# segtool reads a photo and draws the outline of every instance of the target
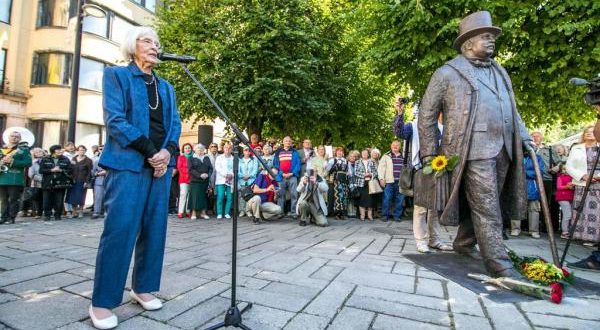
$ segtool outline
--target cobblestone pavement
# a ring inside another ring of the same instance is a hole
[[[238,282],[238,299],[243,302],[253,302],[255,306],[243,316],[245,323],[253,329],[444,329],[518,329],[545,328],[600,329],[600,295],[582,298],[566,298],[560,306],[545,301],[505,304],[496,303],[409,261],[402,255],[416,252],[409,221],[364,223],[356,220],[334,221],[329,228],[301,227],[286,219],[257,226],[242,220],[239,227]],[[17,224],[0,226],[0,329],[92,329],[87,310],[90,300],[95,259],[102,221],[88,219],[43,222],[28,219],[18,219]],[[162,287],[159,297],[165,301],[163,310],[147,313],[124,296],[124,303],[115,310],[121,322],[119,329],[199,329],[221,320],[229,304],[231,221],[170,219]],[[508,244],[522,254],[543,254],[549,258],[547,241],[520,238],[508,240]],[[575,245],[570,260],[588,255],[591,250]],[[600,274],[580,271],[576,275],[600,282]],[[453,229],[446,228],[444,235],[449,241],[453,235]]]

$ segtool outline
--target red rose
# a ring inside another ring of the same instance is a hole
[[[548,285],[551,289],[551,293],[550,298],[551,301],[557,304],[560,304],[562,300],[563,294],[563,289],[562,284],[558,283],[559,282],[555,282]]]
[[[564,267],[562,268],[561,269],[563,274],[565,278],[567,278],[571,275],[570,274]]]

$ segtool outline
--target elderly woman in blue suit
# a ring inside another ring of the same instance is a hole
[[[117,326],[118,320],[111,310],[121,303],[131,258],[135,249],[131,296],[133,302],[138,303],[146,310],[155,310],[162,307],[161,301],[150,293],[159,290],[165,245],[170,184],[181,128],[181,122],[177,110],[174,89],[168,82],[158,77],[152,70],[157,63],[160,46],[156,32],[149,27],[135,27],[128,34],[122,46],[123,55],[131,62],[126,67],[106,67],[103,78],[103,106],[107,137],[103,153],[99,161],[101,167],[107,168],[105,200],[107,213],[97,255],[92,302],[89,311],[94,327],[101,329],[109,329]]]

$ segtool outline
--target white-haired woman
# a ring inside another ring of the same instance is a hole
[[[199,217],[206,219],[210,219],[206,213],[208,207],[207,196],[207,191],[210,183],[210,179],[213,171],[213,167],[209,158],[206,154],[206,150],[205,146],[201,144],[194,145],[194,155],[188,161],[188,168],[190,179],[190,191],[188,199],[188,208],[192,211],[191,219],[193,220]]]
[[[121,304],[128,271],[134,249],[135,253],[130,295],[133,302],[138,303],[146,310],[155,310],[162,307],[162,302],[151,293],[159,290],[165,245],[170,184],[181,130],[181,122],[177,110],[174,89],[168,82],[160,78],[152,70],[157,63],[160,46],[156,32],[149,27],[136,27],[129,31],[122,45],[123,54],[130,62],[126,67],[114,66],[105,68],[103,78],[103,100],[104,116],[107,134],[105,147],[99,161],[100,166],[109,170],[105,180],[106,194],[105,204],[108,211],[100,240],[96,262],[93,295],[89,313],[94,326],[101,329],[117,327],[118,320],[111,310]]]

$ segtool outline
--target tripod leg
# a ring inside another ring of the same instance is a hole
[[[249,310],[251,307],[252,309],[252,303],[248,303],[240,312],[242,314]]]
[[[241,323],[237,325],[239,326],[238,327],[244,330],[251,330],[250,328]]]

